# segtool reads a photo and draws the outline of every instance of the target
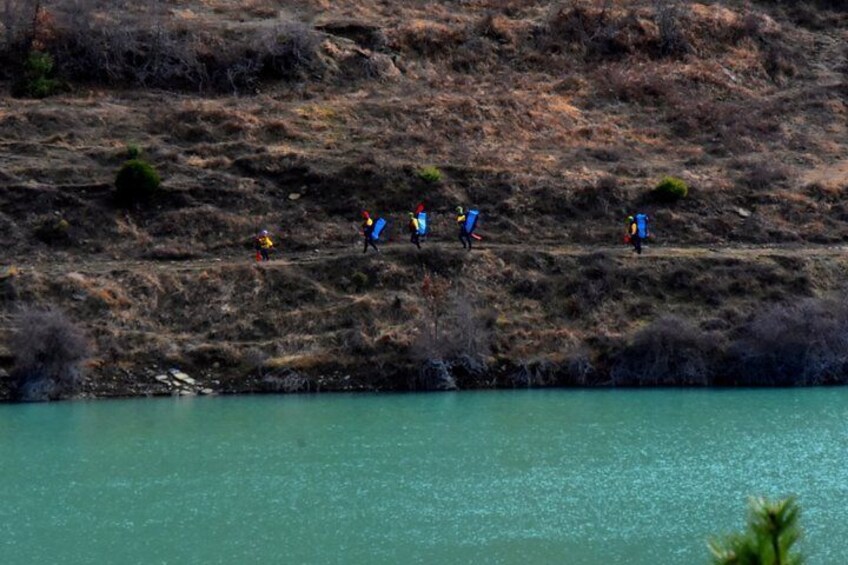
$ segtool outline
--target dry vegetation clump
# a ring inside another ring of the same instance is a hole
[[[487,320],[466,292],[453,288],[452,280],[426,273],[421,284],[422,314],[417,321],[418,337],[413,346],[413,355],[423,362],[413,387],[429,390],[456,387],[456,375],[461,379],[469,380],[484,374],[491,344],[491,320]]]
[[[560,2],[551,11],[537,36],[540,47],[549,52],[569,52],[595,59],[617,59],[636,56],[655,58],[681,58],[691,54],[702,56],[719,54],[750,38],[762,39],[778,32],[775,25],[750,12],[736,12],[719,5],[704,5],[668,0],[661,0],[651,3],[629,2],[594,2],[587,0]]]
[[[431,274],[424,289],[415,253],[396,266],[376,257],[351,272],[348,258],[316,259],[305,265],[205,266],[201,271],[140,267],[85,276],[75,273],[57,280],[28,274],[1,297],[6,310],[23,301],[54,300],[77,318],[99,321],[92,331],[99,356],[92,365],[99,372],[115,367],[183,366],[193,375],[213,374],[226,381],[226,390],[287,391],[326,389],[437,390],[450,388],[564,386],[788,385],[843,382],[848,376],[842,333],[848,317],[842,304],[824,298],[795,303],[797,295],[810,295],[811,271],[823,266],[783,255],[750,261],[709,258],[630,260],[609,255],[564,257],[553,254],[484,251],[473,258],[444,266],[445,275]],[[86,392],[112,390],[115,379],[88,381]],[[815,284],[828,285],[836,273],[821,272]],[[351,280],[358,272],[365,281],[358,291]]]
[[[321,53],[322,35],[304,23],[294,20],[284,20],[240,32],[220,30],[191,21],[183,22],[155,6],[148,6],[146,10],[106,9],[94,0],[80,0],[64,3],[32,3],[15,0],[6,0],[4,50],[0,55],[18,67],[24,55],[33,49],[50,53],[55,59],[59,74],[78,82],[220,92],[253,93],[262,80],[298,80],[309,77],[320,77],[326,66]]]
[[[747,324],[741,328],[736,339],[729,347],[726,377],[732,384],[747,385],[814,385],[844,383],[848,377],[848,309],[843,301],[808,299],[793,303],[776,305],[759,313]]]
[[[14,394],[17,399],[23,401],[41,401],[58,399],[75,393],[81,378],[81,365],[88,355],[88,343],[83,331],[62,312],[54,309],[25,308],[18,313],[15,323],[15,331],[11,338],[11,349],[14,353],[15,361],[12,376],[16,383]]]
[[[786,180],[790,178],[790,171],[784,164],[767,161],[749,161],[742,164],[743,170],[740,180],[747,188],[758,191],[782,185]]]
[[[511,385],[517,388],[536,388],[556,386],[562,384],[560,373],[562,372],[561,367],[552,361],[545,359],[536,359],[520,363],[516,369],[509,374],[508,378]]]
[[[656,30],[649,21],[640,18],[632,11],[621,9],[609,2],[601,4],[586,1],[557,4],[552,10],[545,24],[544,32],[541,36],[541,47],[549,52],[569,51],[590,57],[619,57],[639,51],[646,52],[658,50]]]
[[[393,50],[410,53],[424,57],[446,56],[465,42],[468,38],[468,31],[463,28],[459,28],[436,22],[427,20],[416,19],[405,23],[396,29],[390,31],[388,35],[388,44]]]
[[[709,384],[713,375],[719,347],[714,336],[702,331],[690,322],[675,316],[666,316],[658,319],[636,333],[633,338],[618,355],[611,371],[612,384],[620,386],[702,386]]]

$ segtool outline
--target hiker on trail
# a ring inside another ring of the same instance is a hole
[[[362,225],[364,238],[365,240],[363,253],[367,253],[370,244],[376,252],[380,253],[375,243],[374,232],[374,221],[370,216],[369,212],[366,210],[362,212],[363,223]]]
[[[642,244],[643,240],[649,237],[648,228],[648,216],[644,214],[638,214],[627,217],[627,233],[626,238],[633,246],[636,253],[641,255],[642,251]]]
[[[421,249],[420,242],[420,226],[419,221],[414,212],[409,212],[409,219],[408,228],[410,232],[411,236],[410,241],[419,249]]]
[[[270,257],[269,255],[274,246],[273,242],[268,231],[263,229],[256,238],[255,241],[255,248],[257,252],[257,261],[269,261]]]
[[[470,252],[472,248],[472,240],[467,229],[467,217],[462,207],[459,205],[456,209],[457,215],[456,219],[459,229],[459,241],[463,244],[463,248],[467,248]]]

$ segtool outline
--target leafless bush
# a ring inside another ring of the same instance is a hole
[[[678,56],[688,54],[691,50],[691,46],[683,31],[683,15],[677,0],[657,0],[655,7],[655,17],[659,30],[659,48],[662,56]]]
[[[26,308],[16,316],[16,328],[11,340],[11,348],[15,355],[15,363],[13,373],[16,383],[17,398],[23,401],[40,401],[56,399],[74,392],[81,376],[81,364],[88,354],[88,345],[83,331],[60,311],[55,309]]]
[[[474,37],[463,43],[451,52],[451,65],[453,69],[459,72],[480,72],[493,64],[496,60],[496,52],[492,42],[480,37]]]
[[[27,42],[31,38],[32,26],[41,3],[30,0],[0,0],[0,23],[2,34],[2,48],[6,50]]]
[[[419,352],[423,358],[445,358],[449,344],[445,330],[445,326],[450,308],[452,282],[448,279],[427,273],[424,277],[421,286],[421,295],[424,305],[424,311],[425,317],[417,345]]]
[[[645,66],[628,66],[602,70],[603,76],[599,77],[600,83],[606,85],[606,92],[601,93],[623,102],[636,103],[646,105],[657,105],[668,101],[673,98],[678,87],[673,80],[659,74],[656,69]]]
[[[673,316],[666,316],[655,321],[635,335],[632,341],[619,355],[612,368],[611,377],[615,385],[645,385],[662,386],[685,385],[708,385],[712,374],[711,364],[716,358],[714,338],[703,332],[687,321]]]
[[[396,51],[407,51],[425,57],[437,57],[452,52],[460,45],[469,39],[467,30],[430,22],[418,21],[402,27],[394,32],[389,39],[390,46]]]
[[[453,296],[453,307],[450,331],[455,354],[467,356],[476,359],[484,358],[490,354],[491,332],[468,294],[458,293]]]
[[[429,390],[433,391],[442,390],[457,390],[456,382],[452,374],[450,362],[442,360],[427,360],[421,366],[416,377],[413,387],[420,390]]]
[[[654,16],[659,33],[653,32],[641,23],[644,17],[637,8],[624,6],[610,0],[599,2],[589,2],[582,0],[557,3],[548,17],[544,32],[539,36],[543,39],[541,47],[549,51],[561,51],[566,47],[590,57],[615,58],[640,53],[653,57],[683,55],[691,50],[690,43],[685,33],[686,18],[679,6],[671,0],[657,0]]]
[[[640,293],[644,277],[634,276],[630,273],[621,271],[606,252],[596,252],[581,259],[580,276],[562,278],[552,285],[543,305],[545,309],[550,315],[559,317],[564,316],[574,318],[584,316],[598,309],[607,302],[621,299],[625,292]]]
[[[447,279],[432,275],[426,275],[422,287],[422,295],[425,305],[425,318],[415,346],[416,354],[423,359],[455,359],[463,356],[473,359],[483,359],[488,355],[491,338],[489,330],[483,318],[468,294],[453,290],[451,282]]]
[[[606,217],[614,210],[620,208],[624,202],[624,194],[617,177],[610,175],[604,175],[598,179],[594,186],[585,186],[575,191],[572,201],[574,208],[578,211],[596,217]]]
[[[323,66],[320,56],[320,35],[301,22],[286,22],[253,37],[223,37],[202,29],[180,28],[170,25],[164,16],[155,13],[129,21],[112,21],[97,12],[95,4],[88,0],[78,0],[56,8],[56,35],[47,47],[56,58],[57,66],[64,75],[74,80],[119,84],[131,84],[148,87],[243,92],[253,92],[262,79],[294,80],[321,73]]]
[[[721,101],[703,98],[693,93],[682,90],[671,93],[667,100],[668,118],[676,134],[683,136],[708,138],[722,148],[740,153],[750,151],[756,143],[779,134],[780,130],[780,110],[773,105],[760,103],[756,106],[736,101]]]
[[[605,1],[600,9],[588,2],[559,2],[552,10],[548,17],[545,37],[548,49],[557,49],[559,43],[575,47],[588,56],[602,56],[621,55],[633,51],[632,36],[621,31],[627,25],[624,20],[613,16],[611,2]]]
[[[269,357],[267,353],[256,347],[254,347],[247,350],[242,357],[243,362],[248,370],[257,372],[257,376],[262,377],[265,364]]]
[[[779,81],[785,77],[791,77],[795,76],[798,70],[796,63],[798,55],[786,46],[775,41],[765,41],[763,48],[763,66],[768,75],[775,81]]]
[[[42,7],[42,2],[38,0],[0,0],[0,78],[19,78],[22,67],[33,48],[43,49],[42,41],[46,38],[39,31],[43,24],[47,23],[47,13]]]
[[[563,369],[568,382],[570,384],[578,386],[586,386],[592,383],[597,372],[592,359],[590,351],[587,347],[583,346],[573,350],[567,353],[563,365]]]
[[[320,72],[321,68],[320,60],[318,56],[320,41],[319,37],[312,28],[300,22],[287,22],[279,26],[263,38],[259,51],[263,54],[264,62],[263,72],[276,78],[291,79],[298,78],[304,73],[311,73]]]
[[[527,388],[552,386],[558,383],[558,374],[559,369],[553,362],[546,360],[533,360],[521,363],[517,369],[513,373],[509,375],[509,379],[513,387]]]
[[[773,162],[755,161],[747,164],[741,179],[742,183],[750,189],[759,190],[763,190],[769,188],[786,180],[789,176],[789,172],[784,166],[777,162]]]
[[[349,354],[356,356],[365,357],[373,355],[375,351],[374,339],[369,334],[369,328],[367,324],[361,323],[355,327],[340,333],[339,338],[339,345],[341,350]]]
[[[775,306],[757,315],[743,330],[730,348],[728,374],[732,376],[735,384],[756,385],[809,385],[845,382],[848,365],[848,308],[845,304],[827,300],[808,299],[797,304]]]

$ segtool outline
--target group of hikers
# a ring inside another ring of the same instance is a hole
[[[460,241],[464,249],[471,250],[473,239],[481,239],[475,232],[479,215],[478,210],[471,210],[467,212],[459,205],[456,209],[456,223],[458,227]],[[409,212],[408,217],[407,229],[410,235],[410,243],[421,249],[422,238],[427,237],[429,228],[428,217],[423,204],[419,204],[414,212]],[[362,220],[362,233],[364,237],[364,244],[363,253],[367,253],[370,246],[375,252],[379,252],[376,242],[378,241],[387,222],[381,218],[374,220],[366,209],[361,212]]]
[[[482,239],[475,231],[477,227],[479,216],[479,211],[475,209],[466,210],[461,206],[457,206],[455,219],[458,229],[458,237],[464,249],[471,250],[473,245],[473,241]],[[642,242],[650,236],[648,229],[648,215],[641,213],[628,216],[626,221],[625,242],[633,245],[634,251],[641,256],[642,250]],[[382,218],[373,219],[368,210],[363,210],[361,214],[362,222],[361,226],[364,239],[363,253],[367,253],[370,247],[379,254],[377,244],[387,224],[386,220]],[[421,242],[428,234],[429,225],[428,217],[424,204],[419,204],[413,212],[409,212],[407,229],[410,234],[410,242],[421,250]],[[268,231],[263,229],[254,239],[254,244],[257,261],[269,261],[274,244]]]

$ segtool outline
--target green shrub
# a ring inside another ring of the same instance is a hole
[[[433,166],[424,166],[417,171],[418,177],[428,183],[433,184],[442,181],[442,173],[437,167]]]
[[[23,71],[19,79],[13,87],[13,95],[18,97],[37,98],[44,98],[57,93],[60,89],[60,82],[52,77],[54,69],[54,61],[51,55],[33,50],[28,56],[24,64]]]
[[[36,228],[35,233],[36,237],[41,241],[47,244],[61,244],[70,242],[70,231],[71,227],[68,221],[62,218],[57,219],[53,218],[49,218],[44,221]]]
[[[688,185],[681,179],[673,177],[666,177],[653,189],[653,194],[656,199],[663,202],[675,202],[688,196]]]
[[[159,175],[151,165],[139,159],[126,161],[119,171],[115,182],[117,202],[123,206],[150,202],[155,197],[161,182]]]
[[[140,147],[135,144],[128,144],[126,147],[126,158],[130,160],[135,160],[140,158],[142,152]]]
[[[366,288],[367,288],[370,282],[368,275],[362,272],[358,271],[351,274],[351,281],[357,291],[360,292]]]

